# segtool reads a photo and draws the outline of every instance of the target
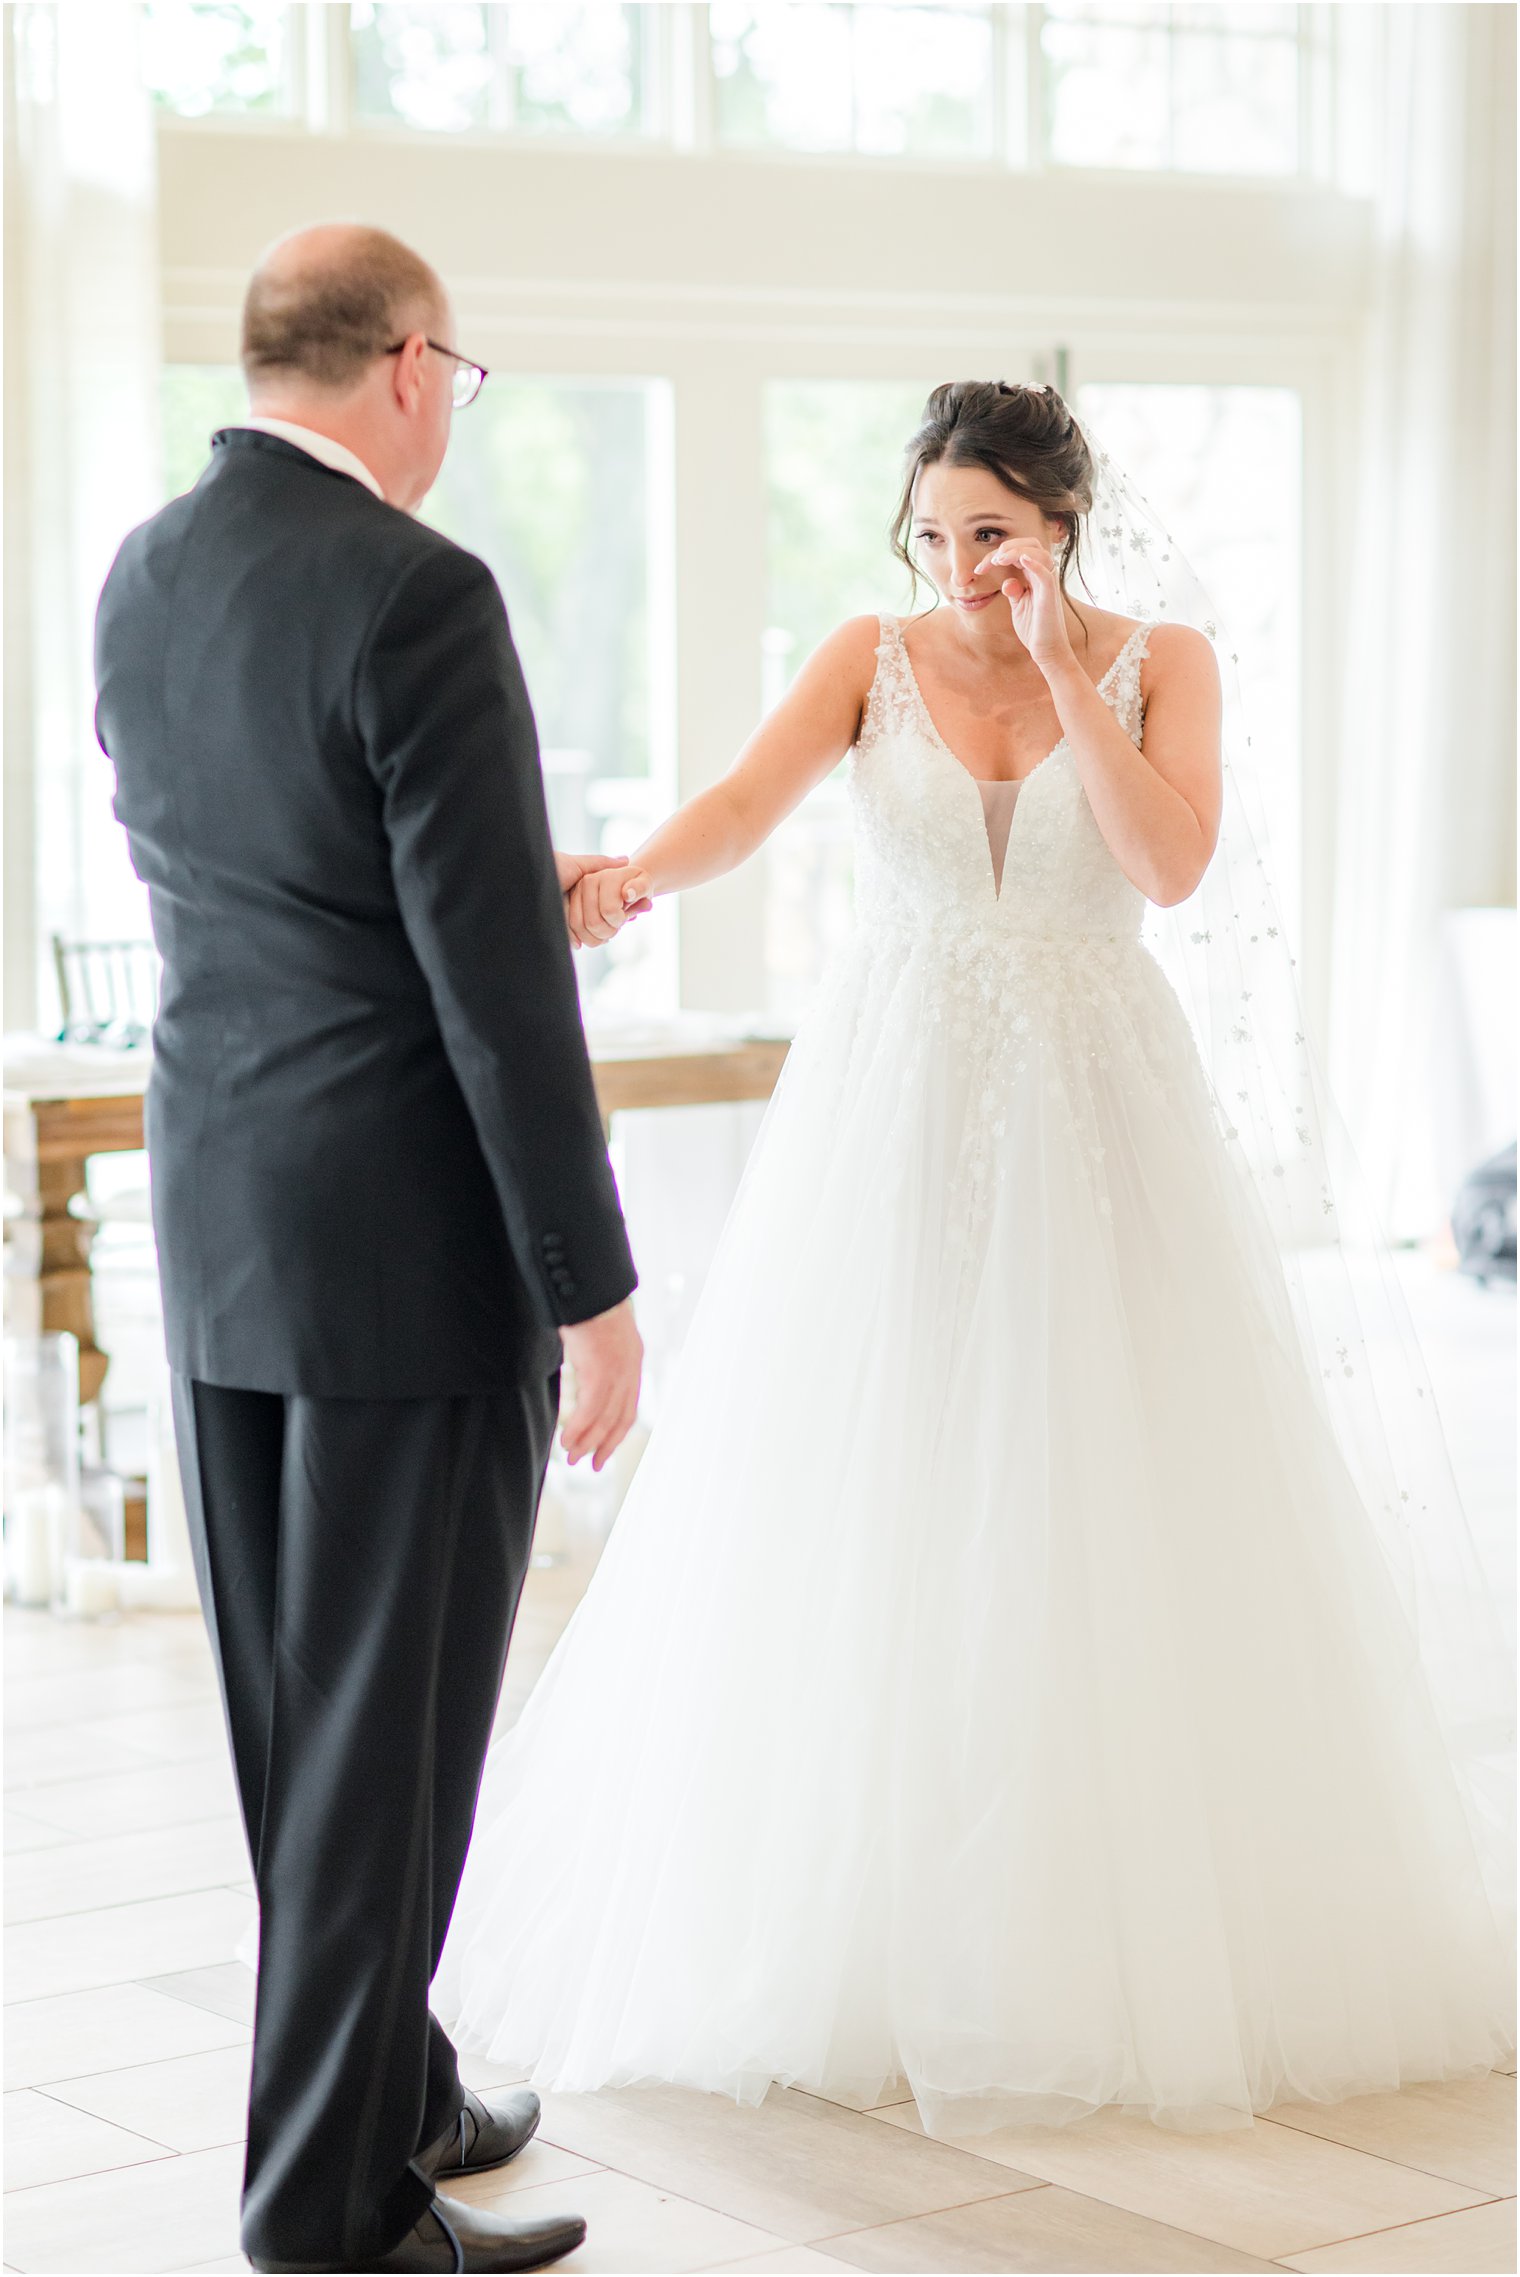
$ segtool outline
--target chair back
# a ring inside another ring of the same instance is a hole
[[[63,1023],[59,1040],[68,1043],[87,1043],[122,1049],[142,1048],[148,1044],[158,1001],[160,961],[155,944],[145,940],[70,942],[55,934],[52,943]]]

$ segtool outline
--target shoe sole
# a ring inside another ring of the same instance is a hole
[[[309,2260],[293,2264],[249,2259],[252,2268],[271,2277],[337,2277],[353,2268],[348,2264],[321,2264]],[[582,2221],[577,2235],[567,2238],[565,2242],[532,2258],[499,2262],[497,2266],[501,2271],[528,2272],[552,2265],[585,2242],[588,2226]]]

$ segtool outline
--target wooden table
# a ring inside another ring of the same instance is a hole
[[[51,1044],[27,1036],[5,1039],[4,1142],[7,1187],[6,1254],[8,1318],[19,1332],[70,1331],[80,1342],[80,1399],[97,1398],[110,1363],[95,1340],[90,1261],[94,1224],[72,1206],[87,1190],[86,1165],[91,1155],[141,1149],[149,1055]],[[691,1014],[622,1028],[593,1028],[588,1035],[598,1101],[608,1134],[614,1114],[641,1109],[764,1100],[773,1090],[788,1049],[787,1038],[741,1021]]]

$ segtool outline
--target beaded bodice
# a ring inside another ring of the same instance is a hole
[[[859,921],[868,928],[885,925],[917,932],[1059,938],[1065,943],[1136,940],[1145,908],[1144,896],[1119,867],[1093,816],[1065,738],[1019,783],[998,882],[982,791],[937,732],[919,689],[896,617],[882,613],[876,671],[847,773],[856,824],[856,902]],[[1134,742],[1140,744],[1142,727],[1141,671],[1151,626],[1140,624],[1096,685]]]

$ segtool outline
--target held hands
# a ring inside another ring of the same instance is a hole
[[[973,577],[992,567],[1007,567],[1011,573],[1002,582],[1001,591],[1008,599],[1014,629],[1042,671],[1066,662],[1072,656],[1064,602],[1050,548],[1040,540],[1019,538],[1006,541],[978,561]]]
[[[631,866],[626,857],[556,857],[562,865],[580,861],[582,867],[566,888],[566,919],[574,946],[600,945],[610,940],[630,918],[649,912],[653,905],[648,874]]]

